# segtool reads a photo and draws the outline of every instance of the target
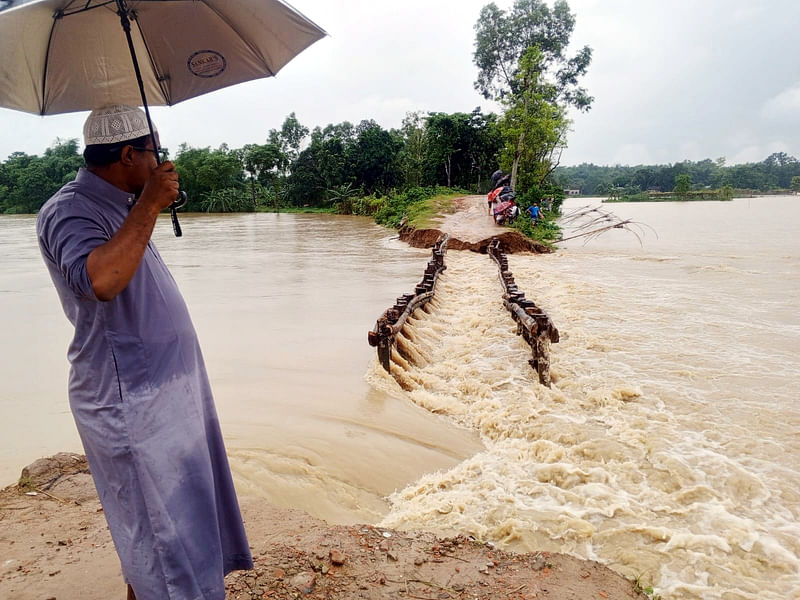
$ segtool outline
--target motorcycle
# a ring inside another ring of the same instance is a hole
[[[496,225],[511,225],[518,217],[520,213],[519,207],[515,203],[515,195],[513,191],[499,197],[500,202],[494,207],[493,216]]]

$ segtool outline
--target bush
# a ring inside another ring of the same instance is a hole
[[[201,207],[204,212],[222,213],[229,212],[251,212],[256,210],[250,195],[242,190],[231,188],[219,189],[207,194],[201,203]]]
[[[533,186],[518,196],[517,201],[523,211],[529,207],[536,201],[542,209],[551,211],[556,214],[560,214],[561,206],[565,196],[562,187],[552,184],[545,184],[538,186]]]
[[[384,204],[387,199],[373,194],[368,196],[360,196],[356,197],[352,196],[347,197],[335,202],[333,206],[337,214],[367,216],[373,216]]]
[[[415,208],[422,209],[422,205],[424,201],[437,195],[439,188],[431,187],[413,187],[399,194],[390,194],[383,204],[375,213],[375,221],[380,224],[391,227],[397,228],[404,216],[412,220]]]
[[[547,213],[536,224],[526,211],[522,211],[520,215],[510,226],[530,238],[544,243],[550,245],[561,237],[561,230],[556,223],[554,219],[554,212]]]

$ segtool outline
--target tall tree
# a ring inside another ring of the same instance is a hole
[[[500,163],[506,168],[511,164],[511,186],[517,188],[520,165],[526,175],[523,187],[540,186],[558,165],[565,142],[569,122],[566,117],[564,107],[550,100],[554,94],[549,84],[541,84],[543,55],[536,45],[528,49],[523,55],[515,78],[517,82],[515,94],[504,97],[503,102],[507,109],[501,120],[501,130],[506,142]]]
[[[553,150],[565,142],[566,126],[566,109],[571,107],[583,111],[590,109],[593,99],[577,82],[584,75],[591,61],[592,50],[586,45],[571,57],[566,55],[575,20],[566,1],[558,0],[551,9],[543,0],[516,0],[509,11],[500,10],[494,2],[484,6],[475,27],[476,37],[474,60],[480,72],[474,86],[486,97],[504,102],[508,110],[514,110],[513,120],[517,135],[516,139],[508,143],[507,152],[514,156],[512,185],[516,185],[519,162],[526,152],[545,157],[552,157]],[[530,126],[542,127],[544,117],[556,131],[544,136],[529,137]],[[528,149],[528,147],[549,139],[551,148]],[[536,168],[550,172],[550,166]],[[521,126],[526,121],[529,126]]]
[[[373,120],[364,120],[356,127],[357,135],[355,142],[348,147],[347,160],[349,170],[355,177],[355,183],[364,189],[368,194],[385,192],[399,183],[402,177],[397,158],[402,145],[401,136],[385,130]]]
[[[421,112],[407,113],[402,122],[401,133],[404,143],[398,157],[399,166],[403,176],[404,184],[409,187],[418,187],[423,185],[425,160],[427,153],[427,143],[424,117]]]
[[[277,170],[283,157],[280,150],[275,144],[247,144],[240,151],[241,161],[246,172],[250,175],[251,191],[251,198],[253,205],[257,206],[257,195],[256,191],[257,183],[261,188],[273,184],[277,176]]]
[[[346,157],[350,155],[349,149],[356,141],[356,130],[350,122],[344,122],[336,125],[330,124],[323,128],[317,127],[311,132],[311,141],[308,147],[301,151],[296,160],[292,163],[289,181],[289,198],[294,205],[320,205],[330,202],[330,191],[355,181],[355,176],[347,170]]]
[[[292,163],[296,160],[299,155],[302,144],[309,132],[308,128],[300,124],[294,112],[292,112],[284,121],[280,130],[273,129],[269,131],[267,142],[279,148],[281,155],[281,159],[278,165],[282,175],[286,175]]]
[[[445,185],[452,187],[453,163],[453,157],[464,149],[459,144],[463,119],[463,113],[448,114],[444,113],[429,113],[426,120],[427,144],[430,158],[437,168],[441,167],[446,175]]]
[[[571,58],[565,55],[574,28],[575,18],[565,0],[557,0],[552,9],[542,0],[516,0],[511,10],[507,12],[500,9],[493,2],[483,7],[475,29],[477,33],[474,56],[474,61],[480,72],[474,87],[487,98],[499,99],[519,91],[519,83],[516,77],[522,57],[529,48],[538,46],[541,52],[542,82],[550,85],[555,93],[555,100],[582,110],[588,110],[593,99],[578,83],[578,78],[585,74],[591,61],[592,50],[586,45]]]
[[[692,183],[691,178],[689,174],[684,173],[676,176],[675,179],[675,183],[673,191],[679,196],[686,196],[691,189]]]
[[[500,138],[496,116],[492,114],[486,115],[477,108],[470,113],[429,113],[425,121],[425,152],[430,174],[430,183],[440,183],[449,187],[456,186],[478,190],[481,180],[487,178],[495,168],[498,152],[502,144]]]

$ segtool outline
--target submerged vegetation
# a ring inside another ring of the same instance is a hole
[[[685,189],[668,192],[647,191],[641,192],[636,192],[613,190],[603,202],[661,202],[684,201],[729,201],[736,197],[752,195],[750,190],[736,190],[728,185],[720,189],[687,190]]]

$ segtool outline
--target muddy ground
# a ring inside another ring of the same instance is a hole
[[[442,538],[430,533],[393,531],[369,525],[333,526],[301,512],[276,508],[256,498],[243,497],[240,502],[255,561],[255,570],[230,574],[227,579],[227,600],[284,599],[484,599],[619,599],[646,598],[634,591],[634,584],[600,564],[554,553],[510,554],[465,536]],[[0,491],[0,597],[4,600],[123,600],[126,594],[116,555],[84,456],[63,453],[40,461],[25,470],[22,486],[14,485]]]
[[[495,237],[500,241],[501,250],[507,254],[526,252],[539,254],[552,252],[549,247],[527,237],[515,230],[496,225],[489,214],[485,196],[467,196],[454,200],[454,212],[439,218],[436,228],[420,229],[404,227],[399,230],[400,239],[413,247],[422,248],[431,248],[445,233],[450,236],[448,242],[448,250],[468,250],[485,253],[488,246]]]

